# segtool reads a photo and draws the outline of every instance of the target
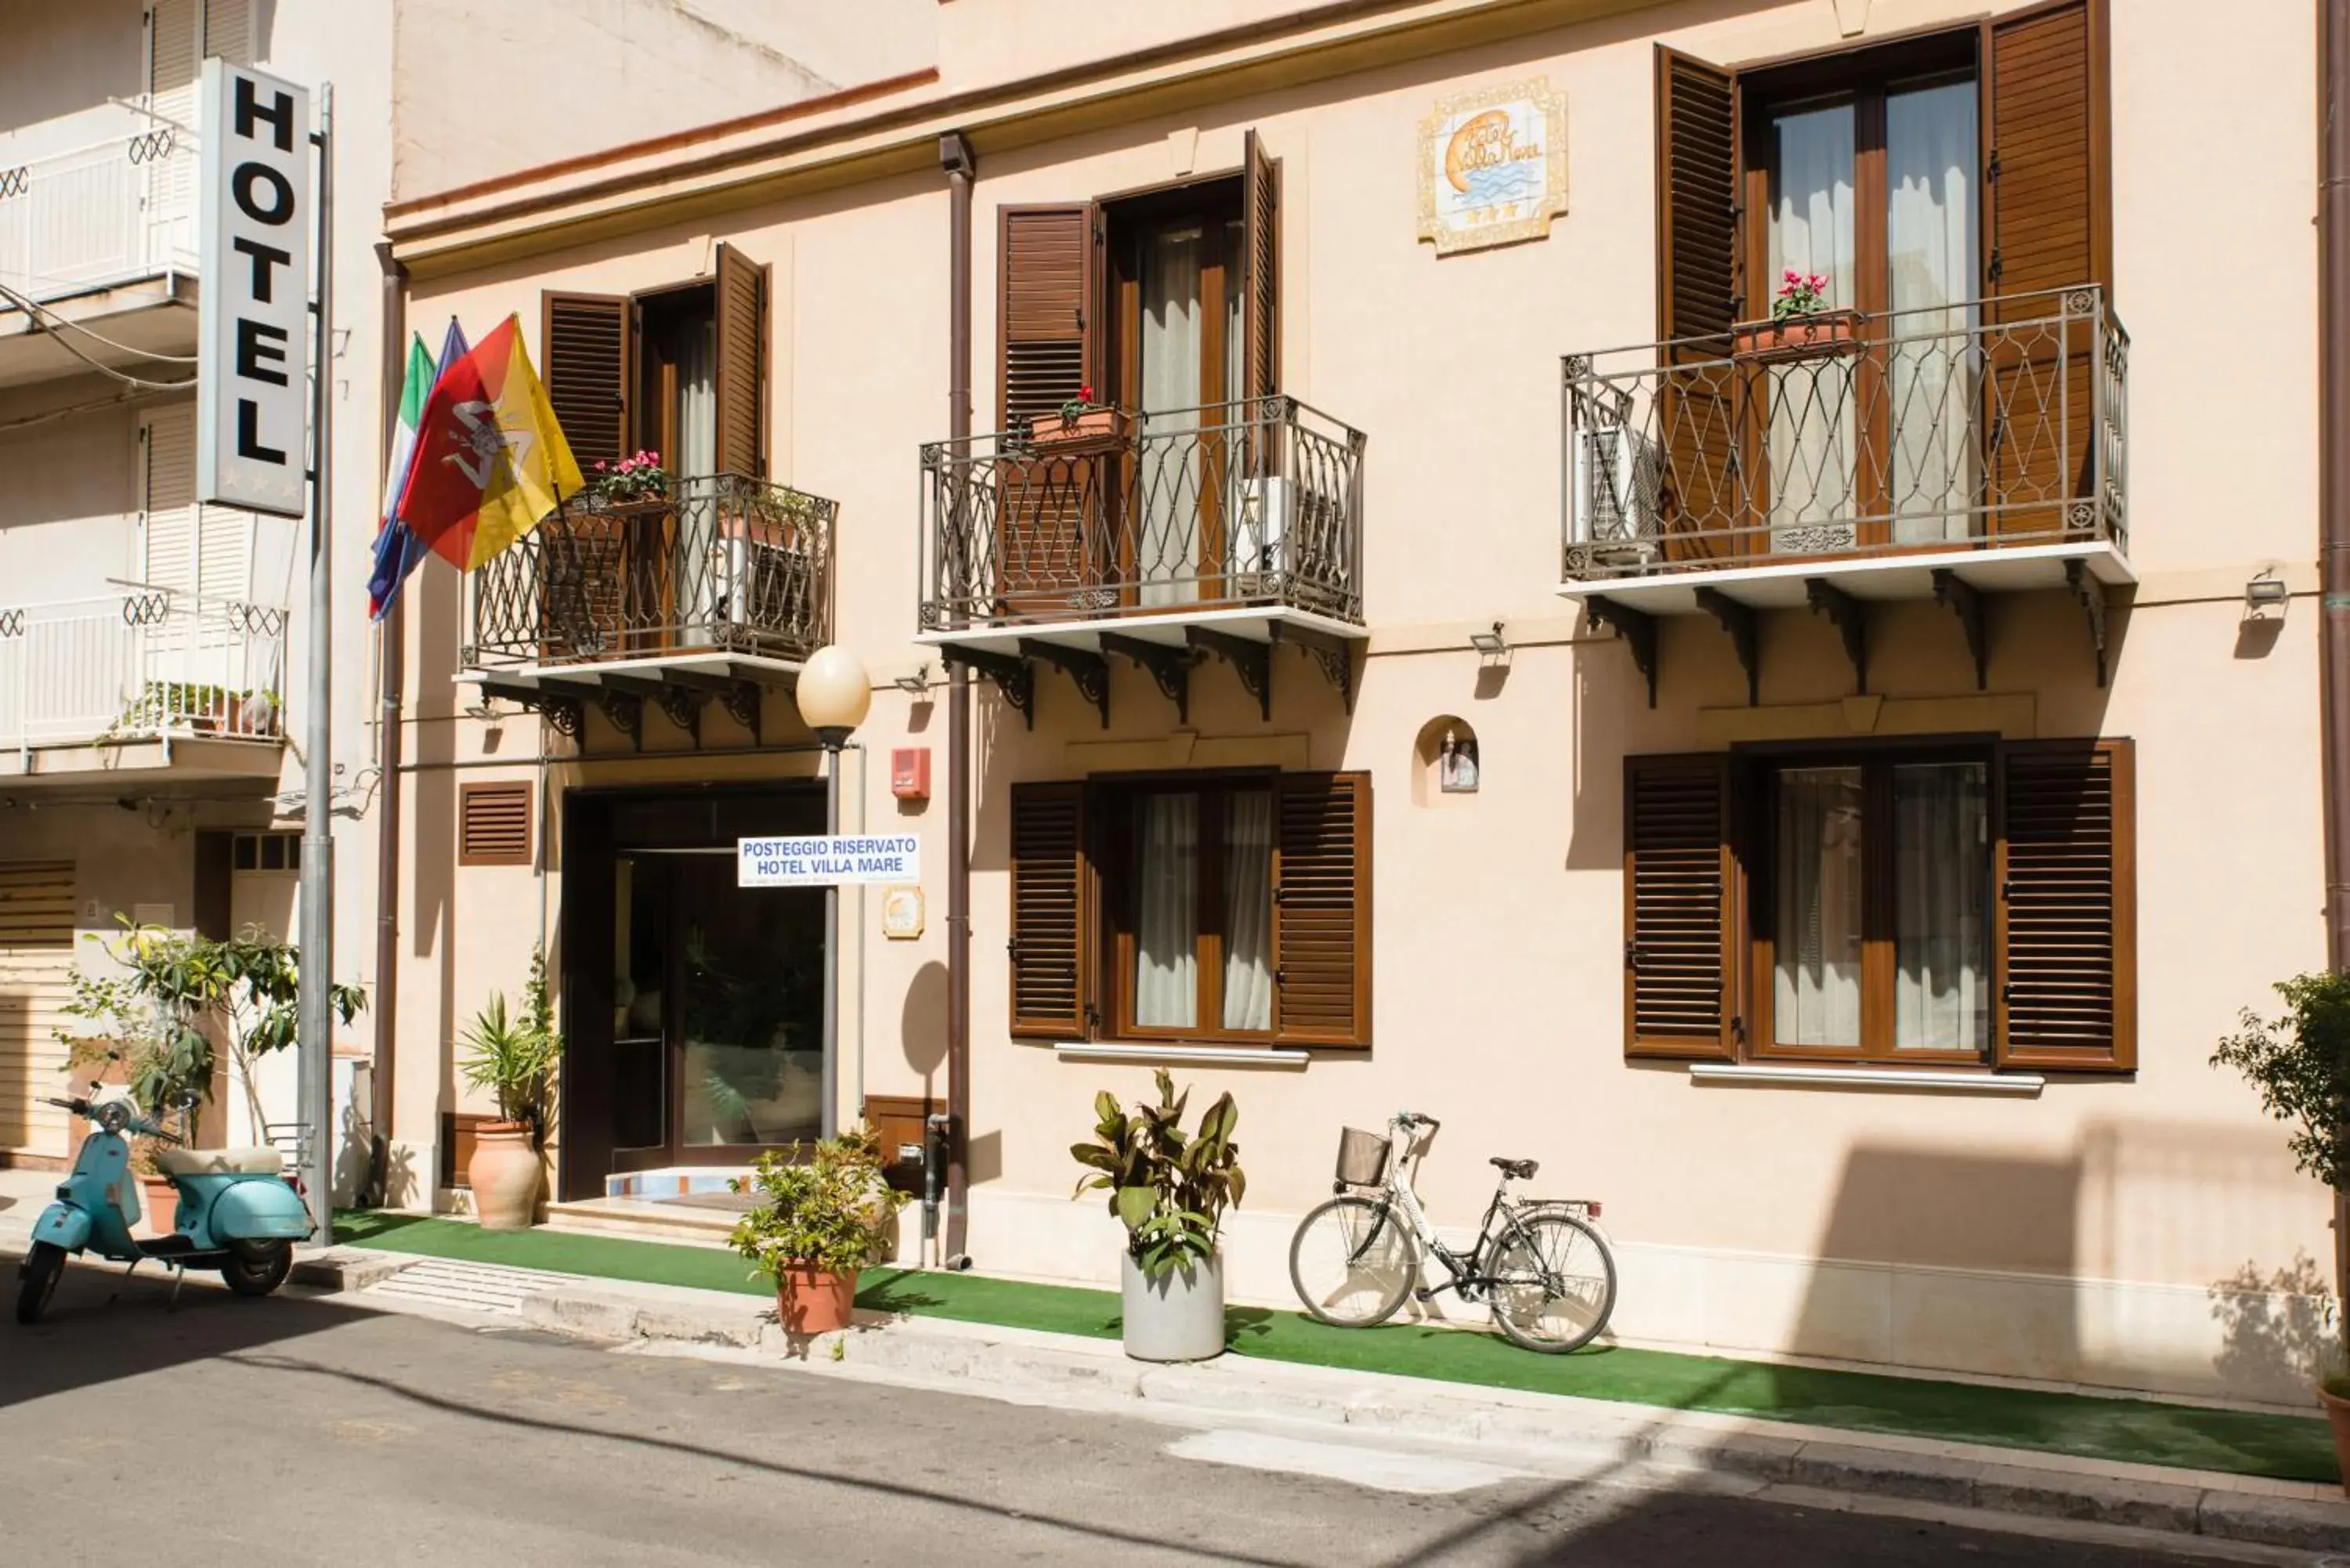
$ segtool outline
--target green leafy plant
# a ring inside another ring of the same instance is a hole
[[[1094,388],[1089,384],[1080,386],[1076,396],[1066,400],[1059,407],[1059,417],[1064,424],[1074,423],[1083,414],[1093,411],[1104,405],[1096,404]]]
[[[120,1064],[134,1098],[151,1117],[160,1118],[191,1102],[190,1132],[198,1121],[197,1108],[208,1101],[216,1067],[215,1039],[226,1040],[254,1126],[265,1121],[255,1075],[260,1057],[293,1045],[298,1036],[299,950],[253,927],[227,940],[184,935],[159,927],[138,926],[118,914],[121,933],[113,939],[89,935],[109,961],[97,972],[77,964],[71,998],[62,1011],[71,1022],[56,1032],[68,1049],[68,1069],[102,1071],[107,1064]],[[349,1024],[364,1005],[364,992],[355,986],[330,985],[329,1006],[341,1023]]]
[[[1775,321],[1796,319],[1820,313],[1828,308],[1827,276],[1814,273],[1803,273],[1792,267],[1784,271],[1772,306],[1772,318]]]
[[[1201,1116],[1197,1128],[1188,1135],[1181,1126],[1190,1094],[1177,1095],[1168,1072],[1157,1071],[1158,1105],[1138,1102],[1129,1114],[1107,1090],[1097,1096],[1095,1140],[1071,1146],[1072,1157],[1089,1172],[1079,1179],[1074,1197],[1090,1190],[1107,1190],[1109,1210],[1128,1229],[1128,1251],[1148,1279],[1157,1282],[1180,1267],[1187,1272],[1213,1256],[1224,1211],[1241,1204],[1246,1182],[1232,1137],[1238,1113],[1232,1094],[1222,1094]]]
[[[556,1071],[562,1054],[563,1040],[555,1028],[542,950],[535,950],[519,1013],[510,1017],[504,992],[494,992],[461,1040],[466,1051],[458,1066],[468,1086],[494,1095],[501,1121],[543,1132],[551,1111]]]
[[[589,503],[621,504],[663,498],[670,493],[673,478],[662,465],[659,452],[641,450],[615,462],[599,460],[594,466],[579,498]]]
[[[2213,1064],[2233,1067],[2251,1084],[2270,1115],[2293,1126],[2288,1143],[2300,1169],[2339,1192],[2350,1189],[2350,973],[2302,973],[2274,986],[2286,1005],[2283,1016],[2265,1020],[2249,1007],[2241,1014],[2241,1033],[2222,1038],[2213,1054]],[[2335,1376],[2325,1380],[2327,1391],[2350,1397],[2350,1376]]]
[[[879,1135],[868,1129],[850,1129],[835,1137],[763,1154],[751,1176],[733,1182],[735,1191],[755,1193],[761,1200],[737,1225],[730,1240],[736,1251],[757,1266],[754,1277],[778,1278],[785,1270],[806,1269],[838,1274],[859,1270],[881,1254],[888,1223],[908,1199],[887,1185]]]

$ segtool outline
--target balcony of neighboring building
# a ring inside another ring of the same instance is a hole
[[[287,611],[258,602],[134,587],[81,598],[0,606],[0,786],[213,779],[276,780],[284,741]]]
[[[1725,622],[1747,660],[1754,612],[1810,607],[1839,620],[1852,639],[1870,601],[1935,598],[1967,618],[1980,666],[1981,595],[2048,589],[2071,591],[2090,613],[2101,659],[2104,597],[2137,581],[2128,559],[2127,336],[2101,288],[2085,286],[1906,311],[1833,312],[1795,321],[1742,325],[1728,334],[1566,356],[1564,366],[1565,502],[1562,593],[1638,642],[1657,616],[1708,614]]]
[[[581,709],[592,702],[628,732],[639,734],[643,703],[650,701],[682,725],[712,697],[753,722],[763,688],[790,688],[806,657],[830,639],[835,502],[740,473],[664,480],[651,494],[575,498],[476,573],[463,680],[545,713],[560,729],[577,735]]]

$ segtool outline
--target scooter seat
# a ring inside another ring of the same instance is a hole
[[[283,1174],[284,1159],[282,1152],[273,1147],[212,1149],[165,1149],[158,1151],[155,1163],[162,1175],[176,1177],[230,1174],[275,1177]]]

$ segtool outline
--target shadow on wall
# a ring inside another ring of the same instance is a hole
[[[901,1046],[906,1063],[921,1076],[925,1098],[943,1099],[944,1085],[939,1081],[945,1063],[947,1043],[948,975],[945,964],[933,961],[923,964],[909,981],[901,1012]]]

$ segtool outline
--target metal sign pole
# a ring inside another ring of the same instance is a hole
[[[307,718],[306,801],[302,847],[297,1016],[304,1182],[317,1246],[331,1245],[333,1200],[332,1010],[334,866],[331,831],[332,561],[332,331],[333,87],[320,87],[313,142],[318,151],[316,318],[312,400],[312,464]]]

